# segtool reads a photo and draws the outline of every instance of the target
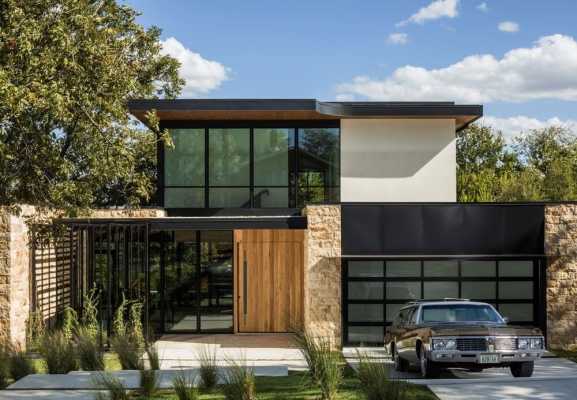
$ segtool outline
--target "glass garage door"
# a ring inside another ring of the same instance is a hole
[[[544,306],[542,284],[543,274],[540,266],[545,264],[539,259],[444,259],[429,259],[343,260],[343,312],[344,342],[350,344],[371,344],[382,345],[385,328],[392,320],[400,307],[413,300],[424,299],[431,300],[449,298],[464,298],[486,302],[492,304],[514,324],[542,326],[544,317]]]

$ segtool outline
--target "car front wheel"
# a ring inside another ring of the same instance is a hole
[[[395,369],[400,372],[407,372],[409,368],[409,364],[407,360],[402,359],[397,351],[395,346],[393,346],[392,349],[392,355],[394,363]]]
[[[419,353],[420,368],[422,377],[427,379],[436,378],[440,377],[441,370],[439,366],[434,362],[429,360],[424,350],[421,350]]]
[[[532,361],[528,362],[520,362],[514,363],[510,365],[511,374],[515,377],[531,377],[533,373],[534,369],[534,363],[535,362]]]

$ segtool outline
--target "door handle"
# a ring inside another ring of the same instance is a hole
[[[243,312],[245,319],[247,315],[247,293],[248,287],[247,283],[248,275],[248,267],[246,257],[246,251],[244,251],[243,264]]]

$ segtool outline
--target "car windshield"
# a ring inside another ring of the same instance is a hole
[[[480,322],[503,323],[504,322],[500,315],[491,307],[487,305],[461,304],[453,304],[449,305],[426,305],[422,307],[422,314],[421,319],[423,323],[432,322],[448,323],[463,322]]]

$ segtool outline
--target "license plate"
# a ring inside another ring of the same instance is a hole
[[[498,354],[483,354],[479,355],[479,363],[482,364],[494,364],[499,363],[500,359]]]

